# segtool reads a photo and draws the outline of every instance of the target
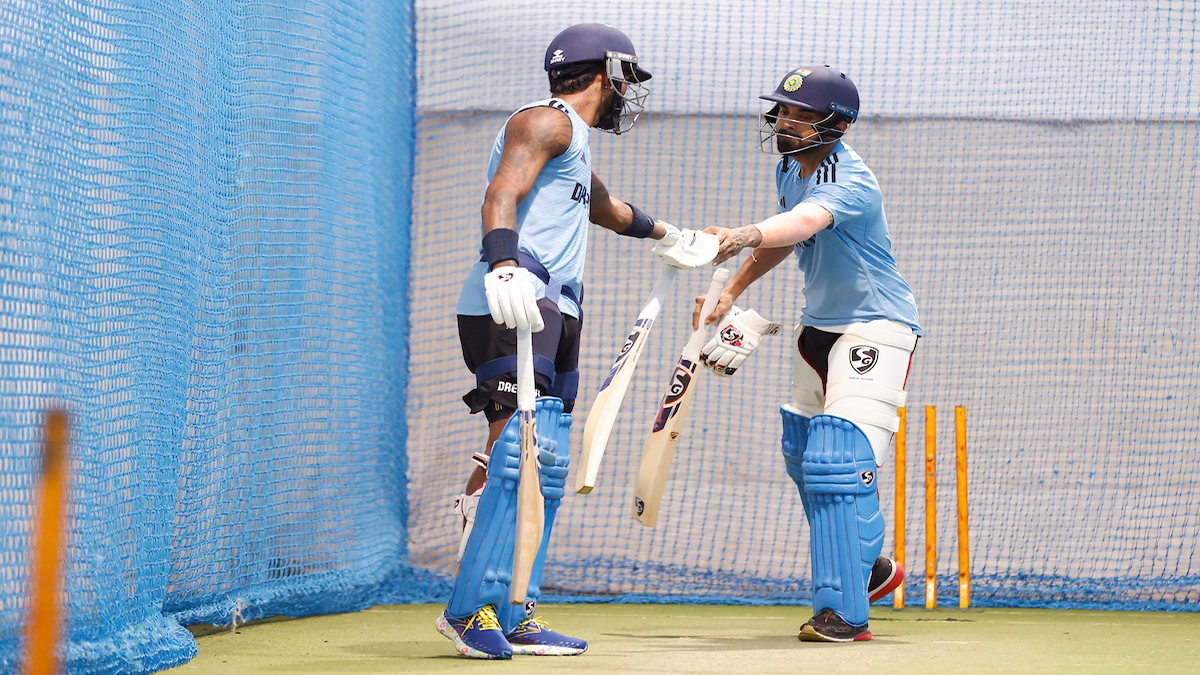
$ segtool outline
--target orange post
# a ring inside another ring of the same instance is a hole
[[[45,419],[41,496],[35,529],[36,535],[33,552],[33,563],[27,641],[26,675],[52,675],[58,672],[59,614],[59,593],[61,581],[61,561],[63,552],[67,486],[68,442],[68,416],[64,410],[50,410]]]
[[[969,528],[968,523],[967,463],[966,450],[966,408],[958,405],[955,409],[956,425],[955,435],[956,445],[956,470],[957,504],[959,603],[960,608],[968,608],[970,604]]]
[[[933,609],[937,607],[936,519],[936,412],[934,406],[925,406],[925,484],[926,558],[925,562],[926,582],[926,590],[925,605],[926,609]]]
[[[895,439],[895,526],[894,533],[895,559],[903,568],[905,560],[906,536],[906,408],[902,407],[898,409],[899,426]],[[904,584],[903,580],[893,593],[893,608],[901,608],[905,607]]]

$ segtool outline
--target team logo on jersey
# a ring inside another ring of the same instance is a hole
[[[875,480],[875,472],[870,470],[865,470],[860,473],[860,479],[863,485],[867,487],[871,486]]]
[[[552,65],[561,62],[565,60],[565,55],[563,50],[559,49],[553,53],[549,63]]]
[[[800,89],[803,84],[805,77],[811,75],[812,71],[807,69],[799,69],[790,75],[785,81],[783,87],[786,92],[794,92]]]
[[[878,359],[879,353],[877,349],[873,347],[864,345],[851,347],[850,354],[850,363],[854,370],[860,374],[864,374],[871,370],[876,364]]]

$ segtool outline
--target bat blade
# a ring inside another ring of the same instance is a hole
[[[700,327],[692,333],[676,365],[653,426],[644,446],[635,485],[633,508],[633,516],[644,526],[653,528],[656,524],[666,482],[689,406],[696,389],[699,357],[706,336],[703,321],[713,310],[729,277],[729,272],[720,267],[714,274],[702,307]]]
[[[580,469],[576,476],[575,492],[586,494],[592,491],[596,483],[601,462],[611,433],[640,356],[645,347],[655,320],[670,289],[678,269],[669,265],[664,265],[654,285],[649,299],[640,312],[634,325],[591,406],[585,424]]]
[[[540,486],[540,475],[537,457],[538,449],[536,423],[534,411],[535,387],[533,368],[531,331],[518,329],[517,340],[518,363],[517,384],[518,413],[521,443],[517,497],[516,525],[512,577],[509,600],[513,604],[524,604],[534,564],[541,545],[544,528],[544,500]]]

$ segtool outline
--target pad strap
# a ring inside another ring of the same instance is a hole
[[[883,345],[903,349],[911,353],[916,347],[917,337],[910,328],[887,321],[877,321],[879,322],[854,323],[842,335],[856,337]]]
[[[564,400],[574,400],[578,395],[579,370],[560,372],[555,370],[554,362],[540,355],[534,353],[534,371],[550,379],[551,385],[547,394],[552,397],[560,398]],[[476,368],[475,376],[478,386],[495,377],[517,371],[517,355],[509,355],[487,361]]]
[[[876,382],[866,382],[850,380],[835,383],[828,386],[826,392],[826,401],[832,401],[845,398],[857,397],[874,400],[889,404],[899,408],[905,406],[907,399],[907,392],[901,389],[895,389]]]

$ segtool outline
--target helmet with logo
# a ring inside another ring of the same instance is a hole
[[[773,128],[779,116],[782,104],[793,105],[808,111],[827,114],[826,118],[814,124],[818,137],[818,145],[834,143],[844,134],[838,127],[841,122],[854,123],[858,117],[860,100],[856,86],[844,73],[827,65],[819,66],[806,66],[792,70],[783,79],[772,93],[759,97],[775,104],[768,112],[764,113],[764,127],[771,127],[769,136],[775,135]]]
[[[599,129],[617,134],[628,132],[644,109],[649,90],[643,83],[652,78],[651,73],[640,67],[632,41],[621,31],[609,25],[592,23],[575,25],[567,28],[554,37],[546,51],[544,68],[553,79],[580,73],[594,65],[602,65],[614,92],[613,108],[605,114],[597,125]]]

